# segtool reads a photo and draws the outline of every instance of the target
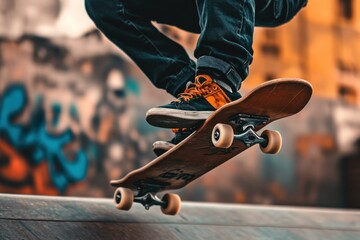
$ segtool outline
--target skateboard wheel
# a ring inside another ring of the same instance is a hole
[[[129,210],[131,207],[133,203],[134,195],[131,189],[123,188],[120,187],[119,189],[118,187],[114,193],[114,197],[115,207],[122,210]]]
[[[266,131],[262,132],[261,137],[265,138],[267,141],[266,145],[264,145],[260,144],[260,148],[262,152],[271,154],[275,154],[279,153],[280,150],[282,145],[282,139],[281,134],[277,131],[264,130]]]
[[[232,126],[231,126],[227,124],[222,124],[220,123],[214,126],[212,133],[212,142],[215,147],[222,148],[228,148],[232,145],[234,137],[234,132]]]
[[[179,196],[180,195],[175,194],[167,193],[169,194],[165,194],[162,198],[162,201],[166,203],[166,205],[164,208],[162,205],[161,210],[162,212],[167,215],[176,215],[180,212],[181,206],[181,200]]]

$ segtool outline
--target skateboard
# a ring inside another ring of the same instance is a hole
[[[218,109],[193,133],[177,145],[139,169],[134,170],[121,179],[109,181],[111,185],[117,188],[114,193],[114,202],[117,209],[129,210],[134,202],[140,203],[147,209],[155,205],[160,206],[163,214],[174,215],[180,212],[181,198],[176,194],[166,192],[161,199],[157,196],[159,192],[178,189],[184,187],[191,182],[252,146],[258,144],[263,153],[275,154],[279,152],[282,144],[281,134],[276,131],[266,130],[259,134],[257,132],[273,121],[290,116],[297,113],[303,109],[310,99],[312,94],[312,86],[306,80],[283,78],[265,82],[254,89],[243,98],[227,104]]]

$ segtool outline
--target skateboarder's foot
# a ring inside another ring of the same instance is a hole
[[[195,126],[209,117],[215,110],[232,101],[238,100],[241,96],[237,91],[232,91],[230,87],[222,80],[213,79],[210,75],[203,74],[196,76],[194,83],[190,83],[184,92],[180,94],[177,100],[165,105],[151,109],[147,112],[146,119],[150,124],[158,127],[171,128],[187,128]]]
[[[195,128],[184,128],[180,129],[172,129],[172,130],[175,134],[174,138],[169,141],[157,141],[153,143],[153,150],[156,155],[159,156],[166,152],[172,148],[183,140],[196,130]]]

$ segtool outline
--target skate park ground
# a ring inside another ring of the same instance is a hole
[[[141,239],[328,239],[360,239],[360,211],[317,208],[283,207],[231,204],[219,204],[187,202],[183,202],[180,214],[176,216],[169,216],[163,215],[159,207],[154,207],[147,211],[139,204],[134,204],[130,211],[120,211],[115,208],[111,199],[64,197],[48,197],[40,196],[0,194],[0,239]]]

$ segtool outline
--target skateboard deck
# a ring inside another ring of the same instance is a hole
[[[109,183],[115,187],[121,187],[123,192],[116,191],[114,196],[116,205],[125,200],[123,196],[128,195],[133,201],[142,203],[147,209],[153,205],[160,205],[164,210],[168,207],[170,199],[177,206],[181,201],[172,195],[167,195],[165,200],[158,199],[155,194],[162,191],[178,189],[183,187],[208,172],[255,144],[267,144],[274,137],[257,135],[257,131],[276,120],[290,116],[302,110],[311,98],[312,92],[311,84],[301,79],[290,79],[286,78],[272,80],[261,84],[241,99],[227,104],[217,110],[204,122],[200,128],[177,145],[165,153],[144,166],[131,172],[119,180],[113,180]],[[217,146],[216,141],[220,130],[228,146]],[[124,209],[128,208],[120,204],[117,208]],[[174,212],[166,214],[176,214],[178,210]],[[214,129],[221,124],[220,128]],[[224,125],[227,129],[223,130]]]

